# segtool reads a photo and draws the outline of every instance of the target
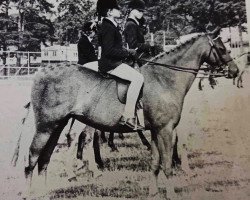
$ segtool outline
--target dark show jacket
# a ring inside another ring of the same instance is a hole
[[[124,34],[125,40],[128,45],[130,49],[134,49],[138,48],[137,52],[139,53],[143,52],[147,52],[150,50],[150,46],[149,44],[145,44],[145,41],[143,31],[141,26],[140,28],[140,24],[139,26],[134,19],[130,18],[128,18],[126,23],[125,25]]]
[[[78,64],[84,65],[86,63],[90,62],[95,61],[97,60],[97,56],[96,56],[94,47],[90,41],[89,40],[87,36],[83,34],[80,39],[77,45],[78,51]]]
[[[106,18],[104,18],[100,27],[98,35],[99,46],[101,46],[101,57],[99,61],[98,62],[99,67],[99,71],[104,72],[110,71],[120,65],[124,59],[128,57],[129,55],[128,51],[123,47],[122,40],[122,36],[120,32],[119,33],[119,28],[115,26],[113,22]]]

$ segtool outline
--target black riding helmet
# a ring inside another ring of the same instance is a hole
[[[130,9],[145,10],[145,2],[142,0],[131,0],[128,5],[129,10]]]
[[[116,0],[98,0],[97,3],[97,13],[99,17],[106,17],[107,13],[109,9],[114,9],[114,8],[119,10],[120,9]]]
[[[88,32],[95,31],[96,33],[96,26],[94,22],[88,21],[86,22],[85,22],[81,30],[84,32]]]

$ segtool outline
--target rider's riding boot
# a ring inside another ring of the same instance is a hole
[[[126,118],[123,116],[122,116],[119,122],[119,124],[126,126],[136,131],[139,130],[145,130],[145,128],[139,124],[138,125],[137,120],[134,116],[134,118]]]

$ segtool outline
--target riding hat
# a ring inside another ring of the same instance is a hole
[[[82,28],[82,31],[85,32],[96,31],[96,27],[95,23],[91,22],[92,21],[89,21],[85,22]]]
[[[132,9],[143,10],[145,9],[145,2],[142,0],[131,0],[128,5],[128,8]]]
[[[106,16],[109,9],[114,9],[114,8],[119,10],[119,8],[118,4],[116,0],[98,0],[97,3],[97,11],[98,15],[104,17]]]

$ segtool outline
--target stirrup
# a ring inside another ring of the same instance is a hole
[[[139,124],[138,125],[138,121],[136,117],[132,118],[126,118],[123,116],[122,116],[119,122],[119,124],[126,126],[130,128],[135,131],[141,130],[145,130],[145,128]]]

